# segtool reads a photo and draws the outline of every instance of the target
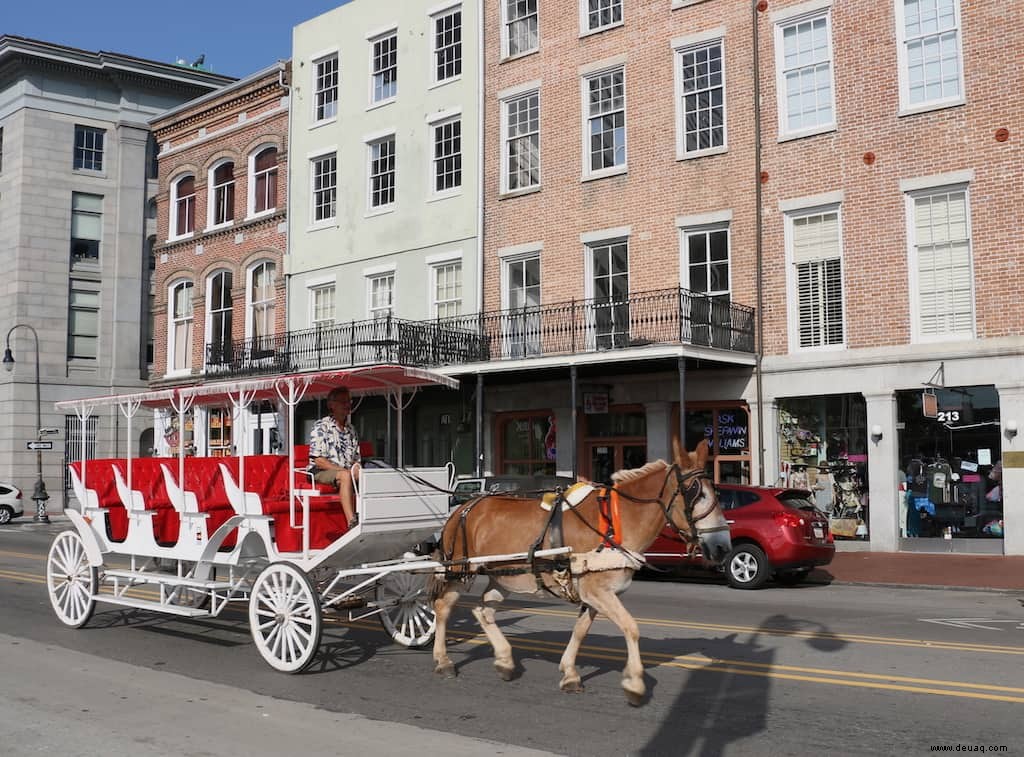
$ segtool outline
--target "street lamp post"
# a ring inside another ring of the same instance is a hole
[[[42,434],[41,415],[40,370],[40,358],[38,334],[32,326],[25,324],[16,324],[8,331],[6,339],[6,348],[2,360],[4,368],[9,372],[13,370],[15,362],[10,346],[11,333],[18,328],[26,328],[31,331],[35,342],[36,369],[35,374],[36,404],[36,419],[37,441],[41,441]],[[37,465],[37,479],[32,497],[36,504],[36,514],[34,518],[35,522],[50,523],[46,510],[46,502],[49,498],[42,475],[42,463],[41,444],[36,447]]]

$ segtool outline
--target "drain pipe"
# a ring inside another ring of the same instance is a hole
[[[765,460],[764,399],[762,365],[764,345],[763,223],[762,204],[761,119],[759,32],[759,21],[758,14],[768,6],[763,0],[751,0],[752,16],[754,136],[755,220],[756,312],[755,375],[757,411],[758,485],[765,485]]]

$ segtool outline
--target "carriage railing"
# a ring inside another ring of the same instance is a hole
[[[677,287],[633,294],[623,299],[595,298],[523,307],[441,319],[414,321],[392,316],[324,325],[281,334],[206,345],[206,374],[233,376],[332,369],[387,363],[424,367],[628,349],[661,344],[684,344],[744,352],[754,352],[754,312],[752,308]]]

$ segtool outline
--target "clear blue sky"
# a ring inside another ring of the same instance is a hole
[[[168,62],[183,58],[190,62],[204,53],[206,66],[218,73],[242,77],[290,56],[291,30],[295,25],[343,4],[349,0],[209,0],[179,4],[176,12],[174,4],[158,3],[150,6],[131,0],[0,0],[0,34],[12,34],[94,51],[103,50]]]

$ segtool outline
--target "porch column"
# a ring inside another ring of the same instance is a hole
[[[483,400],[484,384],[483,374],[478,373],[476,385],[475,440],[475,474],[477,478],[483,476],[484,460],[484,419],[483,412],[484,404]]]
[[[680,356],[678,359],[677,373],[678,371],[678,391],[679,413],[679,423],[677,431],[681,447],[686,445],[686,410],[685,401],[686,397],[685,388],[686,368],[685,361],[685,357]]]
[[[781,464],[778,440],[778,421],[779,409],[776,401],[765,399],[763,413],[759,414],[757,400],[749,401],[748,439],[751,463],[750,482],[757,485],[770,486],[776,485],[781,477]],[[763,434],[759,433],[757,425],[759,416],[763,418],[764,425]],[[757,447],[759,437],[764,441],[763,455],[759,454]],[[764,471],[758,469],[762,458],[764,462]]]
[[[578,370],[576,364],[570,367],[570,380],[571,384],[570,389],[571,420],[569,440],[570,444],[569,452],[571,456],[571,476],[575,481],[578,477],[578,454],[577,449],[578,443],[577,439],[578,407],[577,391],[578,387]]]
[[[578,457],[571,431],[574,421],[574,414],[570,407],[553,407],[552,411],[556,424],[556,475],[565,476],[574,476],[574,463]]]
[[[896,551],[898,544],[898,516],[900,511],[898,499],[899,471],[897,428],[897,407],[895,393],[889,392],[881,394],[866,394],[869,495],[869,515],[868,528],[872,551]],[[873,429],[882,431],[880,436],[872,434]]]
[[[668,461],[672,459],[671,439],[673,431],[671,427],[671,403],[666,401],[644,403],[647,433],[647,461],[662,459]]]
[[[1002,447],[1002,491],[1004,534],[1003,545],[1005,555],[1024,555],[1024,385],[1005,386],[997,385],[1000,405],[1000,439]],[[1017,428],[1015,433],[1006,428],[1014,422]]]

